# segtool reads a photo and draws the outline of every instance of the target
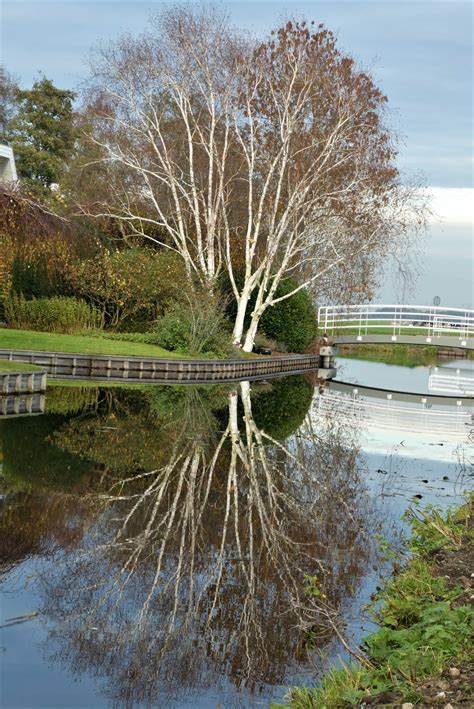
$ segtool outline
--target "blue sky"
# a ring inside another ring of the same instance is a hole
[[[264,33],[288,15],[301,16],[323,22],[338,35],[340,45],[372,70],[378,82],[389,97],[394,127],[404,136],[399,161],[401,168],[422,173],[429,185],[440,187],[472,187],[472,2],[428,2],[379,0],[372,2],[301,2],[290,0],[286,2],[223,2],[235,24],[258,34]],[[1,61],[19,78],[22,85],[29,86],[41,71],[61,87],[74,88],[87,72],[86,59],[91,46],[99,41],[113,38],[126,30],[136,34],[145,28],[150,14],[159,10],[162,2],[122,2],[115,0],[97,0],[88,2],[3,0],[1,7]]]

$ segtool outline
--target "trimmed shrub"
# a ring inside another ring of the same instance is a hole
[[[41,331],[73,334],[81,331],[98,327],[100,322],[100,317],[97,310],[84,301],[70,297],[36,298],[28,300],[21,294],[12,293],[4,301],[4,313],[6,321],[10,326],[21,329],[29,329]]]
[[[317,335],[317,311],[312,298],[306,289],[302,289],[296,293],[266,310],[261,319],[260,326],[266,336],[284,344],[290,352],[304,352]],[[280,297],[292,291],[298,285],[293,279],[285,279],[278,285],[275,297]]]

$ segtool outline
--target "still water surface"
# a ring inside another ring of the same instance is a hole
[[[470,479],[469,456],[470,409],[383,406],[319,386],[305,377],[290,378],[234,386],[113,388],[50,387],[44,415],[0,420],[2,467],[2,569],[1,706],[6,707],[267,707],[271,699],[282,699],[289,684],[316,682],[318,673],[344,653],[336,634],[342,629],[357,642],[372,625],[362,610],[386,568],[377,553],[378,534],[398,543],[405,528],[400,516],[413,499],[445,505],[459,500]],[[361,384],[428,391],[431,371],[345,360],[342,377]],[[310,599],[304,592],[306,576],[318,576],[326,599]],[[472,364],[465,360],[447,364],[455,372]],[[303,641],[309,629],[315,639],[311,648]]]

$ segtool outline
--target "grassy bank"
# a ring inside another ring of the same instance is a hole
[[[0,374],[3,374],[13,372],[33,372],[41,370],[41,368],[33,364],[25,363],[20,363],[12,361],[6,361],[0,360]]]
[[[417,346],[397,344],[362,344],[360,345],[339,345],[338,349],[340,356],[347,358],[364,360],[411,367],[426,365],[436,365],[439,361],[439,355],[438,348],[431,346]],[[474,353],[468,351],[468,359],[474,358]]]
[[[292,709],[335,709],[366,706],[398,707],[404,702],[434,706],[444,706],[449,702],[456,706],[474,706],[474,663],[470,657],[474,619],[472,604],[472,550],[474,538],[473,494],[466,504],[443,515],[433,509],[425,511],[412,510],[407,514],[414,533],[408,546],[412,556],[403,569],[389,580],[377,598],[379,604],[376,616],[381,628],[365,639],[362,649],[367,659],[367,664],[353,664],[330,672],[317,689],[298,688],[291,691],[289,701]]]
[[[24,330],[6,329],[0,329],[0,349],[36,350],[54,352],[74,352],[86,354],[138,356],[181,359],[188,358],[193,358],[166,350],[159,346],[138,342],[133,342],[92,335],[71,335]]]

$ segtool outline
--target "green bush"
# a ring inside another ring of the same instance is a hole
[[[4,313],[6,321],[10,326],[17,328],[60,333],[73,334],[81,331],[98,327],[100,322],[98,311],[84,301],[69,297],[35,298],[28,300],[21,294],[12,293],[4,301]]]
[[[300,353],[305,351],[317,335],[317,312],[312,298],[307,290],[302,289],[293,295],[266,310],[261,319],[260,326],[266,336],[286,345],[289,351]],[[292,291],[298,284],[292,279],[285,279],[277,287],[275,297],[280,297]]]
[[[182,299],[182,294],[186,287],[186,275],[182,260],[174,254],[166,251],[155,251],[149,248],[132,248],[121,251],[104,251],[93,258],[74,263],[68,274],[69,286],[74,294],[87,300],[99,309],[103,316],[104,323],[111,328],[123,330],[132,329],[142,330],[164,312],[175,302]]]
[[[190,326],[189,319],[186,312],[179,306],[175,306],[168,311],[158,322],[157,331],[156,335],[160,344],[166,349],[180,351],[187,351],[190,339]]]
[[[206,297],[201,297],[194,301],[189,300],[188,305],[177,304],[168,311],[157,323],[156,332],[159,344],[166,349],[179,352],[193,354],[214,354],[219,357],[228,354],[230,346],[230,337],[224,312],[212,298]]]

